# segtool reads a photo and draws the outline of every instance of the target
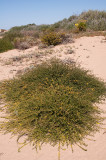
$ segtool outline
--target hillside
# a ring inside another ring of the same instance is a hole
[[[106,29],[106,11],[90,10],[88,11],[80,13],[82,14],[76,15],[74,15],[70,16],[67,20],[66,18],[60,21],[50,25],[48,25],[42,24],[44,25],[29,24],[24,26],[16,27],[11,28],[11,31],[16,31],[14,30],[23,31],[33,30],[38,31],[44,31],[48,29],[55,30],[65,29],[64,30],[64,31],[68,31],[73,29],[75,27],[75,23],[76,23],[80,20],[82,19],[87,21],[87,29],[95,31],[105,31]]]
[[[42,25],[30,24],[22,26],[17,26],[12,28],[6,33],[2,34],[3,38],[1,39],[0,40],[0,52],[2,52],[16,48],[19,49],[26,49],[30,48],[34,46],[38,46],[42,48],[44,48],[51,45],[55,46],[56,45],[64,43],[68,43],[73,42],[72,38],[80,37],[82,36],[97,35],[101,35],[105,36],[106,34],[106,11],[90,10],[89,11],[83,12],[79,15],[73,15],[71,16],[67,19],[63,19],[63,20],[53,24],[49,25],[44,24]]]

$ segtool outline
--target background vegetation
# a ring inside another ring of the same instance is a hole
[[[0,39],[0,52],[4,52],[10,50],[14,48],[13,43],[12,45],[11,41],[8,41],[10,40],[3,38],[5,39]]]
[[[44,37],[48,34],[52,33],[52,35],[57,35],[55,34],[59,33],[57,36],[60,34],[64,33],[67,35],[72,37],[72,34],[74,37],[76,33],[81,35],[82,36],[84,31],[86,31],[86,33],[91,32],[91,36],[93,31],[106,31],[106,15],[106,11],[90,10],[86,12],[82,12],[80,15],[73,15],[71,16],[67,19],[63,19],[63,20],[51,25],[43,25],[29,24],[24,26],[16,27],[11,28],[5,35],[4,33],[3,39],[5,38],[6,43],[8,41],[9,45],[11,43],[14,47],[15,48],[22,49],[26,49],[39,44],[42,43],[45,45],[45,40],[42,40],[42,37]],[[46,43],[46,45],[56,45],[64,42],[59,39],[61,38],[53,38],[53,36],[52,36],[50,41],[52,41],[52,43]],[[5,45],[4,40],[1,40],[0,43],[2,43],[0,46],[4,43],[2,50],[1,48],[0,51],[1,52],[6,51],[13,48],[8,45]],[[79,24],[79,27],[76,27],[75,24]],[[104,32],[100,33],[98,34],[103,34],[103,33]],[[104,33],[106,36],[106,32]],[[83,23],[86,22],[85,24]],[[95,34],[97,34],[96,32]],[[47,41],[47,38],[46,39]]]

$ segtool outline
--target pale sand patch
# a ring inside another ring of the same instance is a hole
[[[43,60],[48,59],[55,56],[56,57],[62,59],[69,59],[69,58],[73,59],[84,68],[91,70],[91,72],[105,81],[106,81],[106,43],[103,39],[105,38],[101,36],[95,37],[83,37],[75,40],[75,43],[64,45],[60,45],[53,48],[52,54],[48,53],[46,49],[42,50],[38,50],[38,48],[34,47],[25,51],[22,51],[14,50],[3,53],[0,54],[0,80],[8,79],[9,78],[13,78],[16,74],[18,70],[22,70],[26,68],[35,63],[40,63],[42,59]],[[25,146],[19,154],[18,151],[18,146],[16,142],[16,137],[10,139],[10,134],[4,135],[0,134],[0,160],[53,160],[57,160],[58,158],[58,154],[57,147],[52,147],[48,145],[43,145],[42,150],[37,153],[34,149],[33,151],[31,146]],[[65,151],[61,151],[61,160],[71,160],[69,159],[76,160],[106,160],[106,135],[103,130],[99,132],[101,133],[96,133],[93,139],[97,140],[95,142],[86,140],[87,144],[88,144],[87,151],[88,152],[86,152],[75,146],[74,149],[74,153],[71,152],[71,148],[69,148]],[[6,66],[6,61],[10,60],[16,56],[20,56],[28,54],[32,54],[32,52],[40,52],[38,51],[43,52],[48,54],[45,56],[38,57],[34,56],[34,58],[27,60],[24,58],[21,63],[20,61],[16,61],[7,65]],[[71,49],[71,46],[74,51],[75,52],[71,54],[67,54],[67,51]],[[106,110],[106,104],[102,104],[101,103],[100,108]]]

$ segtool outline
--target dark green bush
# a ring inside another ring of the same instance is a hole
[[[79,17],[77,15],[73,15],[69,17],[68,20],[68,21],[72,21],[77,19]]]
[[[22,37],[22,34],[18,32],[7,32],[4,36],[4,38],[12,42],[13,42],[15,38],[19,38]]]
[[[13,44],[11,43],[12,42],[7,39],[3,38],[4,39],[0,39],[0,53],[10,50],[14,48]]]
[[[102,123],[102,119],[100,115],[101,111],[95,104],[102,99],[106,92],[106,88],[103,82],[99,81],[98,79],[93,76],[88,74],[88,72],[76,67],[72,65],[67,65],[62,62],[58,61],[50,61],[50,62],[39,65],[36,68],[17,79],[12,80],[2,83],[0,87],[1,88],[0,92],[2,97],[5,98],[6,104],[7,117],[8,121],[2,122],[1,127],[5,132],[11,132],[14,134],[18,134],[18,140],[23,136],[27,139],[24,141],[24,145],[28,143],[32,143],[36,148],[44,143],[49,143],[54,146],[57,144],[64,146],[64,145],[71,146],[75,144],[81,147],[86,144],[82,140],[86,138],[86,136],[99,130],[100,124]]]
[[[80,31],[86,31],[86,26],[87,28],[86,24],[86,20],[79,20],[75,25],[79,30]]]
[[[40,31],[44,32],[48,30],[50,26],[48,25],[40,25],[39,27],[39,31]]]
[[[50,32],[48,33],[43,35],[41,39],[42,43],[43,43],[48,46],[53,45],[55,46],[56,45],[60,44],[63,40],[65,36],[65,34],[63,33]]]

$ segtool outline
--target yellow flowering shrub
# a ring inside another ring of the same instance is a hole
[[[48,46],[53,45],[55,46],[56,45],[60,44],[62,41],[65,35],[64,33],[63,33],[50,32],[45,34],[44,34],[41,39],[42,43],[43,43]]]
[[[79,20],[78,23],[75,24],[76,28],[78,28],[80,32],[81,31],[86,31],[86,20]]]

